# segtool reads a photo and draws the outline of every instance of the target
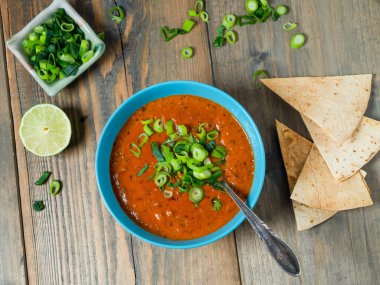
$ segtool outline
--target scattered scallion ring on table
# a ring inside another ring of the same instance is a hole
[[[52,172],[46,171],[44,171],[37,181],[36,180],[35,185],[40,186],[45,183],[48,179],[51,173]]]
[[[196,14],[197,15],[204,10],[204,1],[202,0],[198,0],[195,2],[195,6],[194,10]]]
[[[28,56],[29,62],[34,68],[41,79],[48,83],[52,83],[60,79],[76,74],[80,66],[84,63],[88,62],[95,54],[90,41],[85,39],[84,33],[69,15],[68,16],[63,8],[58,8],[46,22],[35,27],[32,32],[22,42],[25,54]]]
[[[192,58],[193,54],[193,49],[190,47],[186,47],[182,49],[181,52],[181,57],[184,59],[188,59]]]
[[[287,14],[288,10],[286,6],[282,5],[281,5],[277,7],[275,11],[276,11],[276,13],[282,16],[283,15]]]
[[[269,73],[267,71],[260,69],[256,71],[255,71],[252,76],[253,81],[255,89],[257,89],[261,87],[261,86],[258,81],[259,77],[265,78],[269,78]]]
[[[190,32],[195,24],[195,22],[191,20],[188,19],[187,18],[183,24],[182,29],[183,30],[187,33]]]
[[[290,47],[293,49],[298,49],[302,47],[304,45],[305,41],[306,40],[304,35],[302,34],[296,34],[295,37],[294,35],[290,41]]]
[[[112,18],[112,20],[119,24],[122,22],[125,17],[125,14],[123,9],[119,6],[115,5],[114,7],[110,9],[110,14]]]
[[[229,30],[225,32],[225,37],[228,43],[231,44],[235,44],[236,40],[236,35],[234,31],[230,30]]]
[[[209,20],[209,14],[205,11],[201,11],[199,15],[202,21],[204,22],[208,22]]]
[[[53,180],[50,185],[49,190],[50,194],[55,196],[56,195],[60,193],[62,185],[61,181],[57,180]]]
[[[236,22],[236,16],[232,14],[226,14],[223,19],[222,24],[225,28],[230,29],[231,29],[235,26]]]
[[[283,27],[283,29],[288,31],[296,29],[298,26],[298,24],[296,23],[291,22],[287,22],[285,23],[284,23],[282,27]]]

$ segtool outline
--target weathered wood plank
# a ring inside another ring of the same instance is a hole
[[[34,81],[14,58],[12,54],[7,51],[7,58],[11,96],[11,101],[15,130],[18,128],[22,114],[35,104],[48,102],[61,107],[68,115],[73,125],[73,136],[69,148],[61,154],[48,158],[39,158],[25,151],[17,135],[16,142],[21,197],[25,235],[25,241],[29,282],[33,284],[101,284],[134,283],[135,279],[130,236],[114,221],[105,208],[98,193],[94,173],[94,159],[98,137],[105,122],[124,96],[125,76],[118,28],[110,19],[107,13],[113,2],[90,1],[75,1],[74,6],[95,30],[107,32],[107,51],[100,61],[57,97],[50,98],[44,94]],[[22,1],[1,1],[2,14],[8,15],[3,20],[6,39],[18,31],[51,1],[29,1],[28,6]],[[37,188],[32,182],[46,169],[53,171],[53,177],[63,180],[63,189],[60,195],[52,197],[48,194],[46,186]],[[43,199],[48,207],[42,212],[36,213],[30,208],[34,199]]]
[[[180,27],[187,16],[187,11],[195,3],[191,1],[125,1],[119,0],[119,4],[127,9],[127,22],[122,36],[127,74],[128,91],[134,92],[146,86],[163,81],[179,79],[195,80],[208,83],[212,83],[212,73],[208,45],[207,33],[205,24],[199,23],[190,34],[177,37],[168,44],[161,39],[159,32],[159,27],[165,25],[171,27]],[[152,246],[133,238],[133,243],[137,284],[144,284],[238,284],[240,281],[234,237],[230,235],[215,244],[198,249],[179,251],[164,249]],[[191,60],[185,61],[180,57],[180,50],[186,46],[192,46],[195,50],[195,55]]]
[[[0,179],[1,183],[0,192],[0,196],[3,202],[1,207],[0,224],[1,231],[0,238],[0,251],[1,255],[0,264],[0,284],[25,284],[27,283],[23,236],[22,227],[21,211],[17,176],[16,159],[14,149],[12,113],[11,115],[10,103],[4,44],[2,18],[0,12],[0,108]]]
[[[340,213],[322,225],[301,233],[297,232],[290,203],[287,183],[275,131],[274,119],[277,118],[303,134],[308,135],[298,114],[276,96],[265,90],[254,91],[252,87],[251,74],[258,69],[267,69],[272,76],[283,77],[294,76],[372,73],[376,74],[379,70],[379,16],[380,8],[377,2],[341,1],[287,1],[292,11],[276,23],[268,23],[252,27],[238,28],[239,42],[233,47],[227,46],[217,50],[211,49],[215,78],[215,84],[237,98],[247,108],[258,125],[264,140],[268,162],[266,179],[262,194],[255,210],[295,251],[300,259],[303,272],[300,279],[294,279],[281,272],[265,251],[246,222],[236,232],[240,270],[243,284],[374,284],[378,282],[380,253],[379,238],[379,218],[380,214],[378,186],[380,181],[375,172],[379,169],[379,156],[364,168],[369,172],[367,180],[373,191],[374,206]],[[210,43],[212,42],[216,28],[226,12],[243,13],[243,6],[240,2],[221,1],[211,3]],[[284,32],[281,27],[282,23],[288,21],[299,22],[300,26],[297,32],[305,32],[308,36],[308,41],[305,47],[299,50],[291,50],[288,45],[290,38],[295,32]],[[378,99],[379,93],[379,78],[375,76],[368,116],[380,119]]]

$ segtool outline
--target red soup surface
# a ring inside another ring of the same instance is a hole
[[[177,124],[184,124],[195,135],[195,130],[200,123],[208,122],[209,126],[206,130],[217,129],[219,133],[216,144],[226,146],[227,152],[226,161],[222,168],[223,172],[223,177],[234,189],[242,199],[246,199],[249,194],[254,174],[254,158],[251,146],[245,132],[231,113],[221,106],[209,100],[200,97],[189,95],[176,95],[152,101],[135,112],[128,120],[119,133],[114,143],[110,161],[110,170],[114,192],[122,208],[130,218],[143,228],[152,233],[163,237],[175,240],[184,240],[202,237],[215,231],[226,224],[237,214],[238,208],[228,194],[215,189],[211,186],[202,186],[205,196],[196,208],[189,198],[189,193],[180,194],[178,188],[173,188],[173,197],[169,199],[165,198],[162,192],[153,180],[148,180],[149,176],[155,173],[154,166],[158,163],[152,152],[151,142],[162,143],[167,137],[165,132],[161,134],[156,133],[149,138],[149,142],[141,148],[141,155],[138,159],[129,149],[130,143],[136,143],[137,138],[144,131],[141,121],[150,118],[162,118],[164,122],[171,119]],[[222,208],[218,211],[213,209],[212,202],[213,198],[219,198],[222,203]],[[146,163],[150,168],[138,178],[137,173],[143,168]]]

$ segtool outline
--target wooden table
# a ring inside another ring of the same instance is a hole
[[[368,172],[367,181],[372,191],[374,206],[339,213],[326,223],[304,232],[297,232],[289,198],[289,192],[274,125],[275,117],[308,137],[299,115],[278,97],[266,90],[254,90],[251,75],[256,69],[266,69],[273,77],[336,75],[370,73],[375,74],[367,116],[380,120],[380,2],[376,0],[359,1],[351,0],[339,0],[285,1],[292,11],[278,21],[250,27],[238,28],[238,43],[217,50],[212,45],[216,30],[225,12],[244,13],[243,1],[206,1],[210,19],[209,24],[198,24],[190,34],[178,37],[168,44],[160,38],[159,27],[166,24],[172,27],[181,25],[194,1],[118,0],[119,5],[126,9],[126,20],[119,26],[110,20],[107,10],[114,5],[114,1],[72,1],[73,5],[97,32],[105,31],[107,49],[104,56],[88,71],[56,97],[48,97],[4,45],[5,41],[18,31],[40,11],[49,4],[51,0],[2,0],[0,28],[0,179],[1,214],[0,219],[0,284],[223,284],[379,284],[380,276],[380,155],[373,159],[364,169]],[[99,136],[108,118],[119,105],[136,91],[155,83],[175,79],[195,80],[212,84],[229,93],[244,105],[259,127],[265,144],[267,159],[267,171],[264,187],[255,211],[294,249],[300,260],[303,272],[301,278],[297,279],[287,276],[276,266],[246,222],[233,233],[211,245],[191,250],[168,250],[149,245],[128,234],[110,215],[100,197],[95,180],[94,157]],[[41,158],[26,151],[22,145],[18,133],[21,116],[32,106],[40,103],[52,103],[62,108],[70,118],[73,128],[72,140],[68,149],[55,157]],[[60,177],[64,184],[62,194],[52,198],[46,190],[36,187],[33,183],[45,169],[53,170],[55,177]],[[288,42],[293,32],[284,32],[281,27],[286,20],[300,23],[298,31],[307,34],[307,44],[299,50],[290,50]],[[178,56],[181,48],[188,45],[195,48],[195,57],[187,62]],[[34,212],[30,205],[37,199],[43,199],[48,207],[42,212]]]

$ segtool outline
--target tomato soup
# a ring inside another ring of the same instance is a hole
[[[221,167],[223,174],[221,178],[231,185],[235,191],[242,199],[246,199],[249,194],[254,175],[254,157],[250,143],[243,129],[233,115],[223,107],[209,100],[200,97],[189,95],[176,95],[152,101],[135,112],[128,120],[119,133],[114,143],[110,160],[110,171],[114,192],[121,206],[127,215],[137,224],[151,233],[174,240],[184,240],[202,237],[215,231],[226,224],[236,215],[239,210],[227,193],[216,189],[209,185],[202,186],[204,197],[196,206],[189,198],[189,193],[180,193],[178,188],[172,188],[172,194],[170,198],[165,198],[162,191],[149,176],[154,175],[157,158],[152,154],[151,142],[163,143],[167,137],[166,133],[156,133],[149,138],[149,142],[141,148],[141,155],[137,158],[130,150],[130,144],[135,143],[143,129],[142,121],[148,118],[162,118],[163,122],[173,120],[176,125],[183,124],[193,133],[199,124],[205,122],[209,123],[209,128],[218,130],[219,135],[215,142],[225,147],[227,151],[225,162]],[[214,210],[212,200],[219,198],[222,206],[220,210]],[[137,176],[139,172],[147,163],[149,167],[143,175]]]

